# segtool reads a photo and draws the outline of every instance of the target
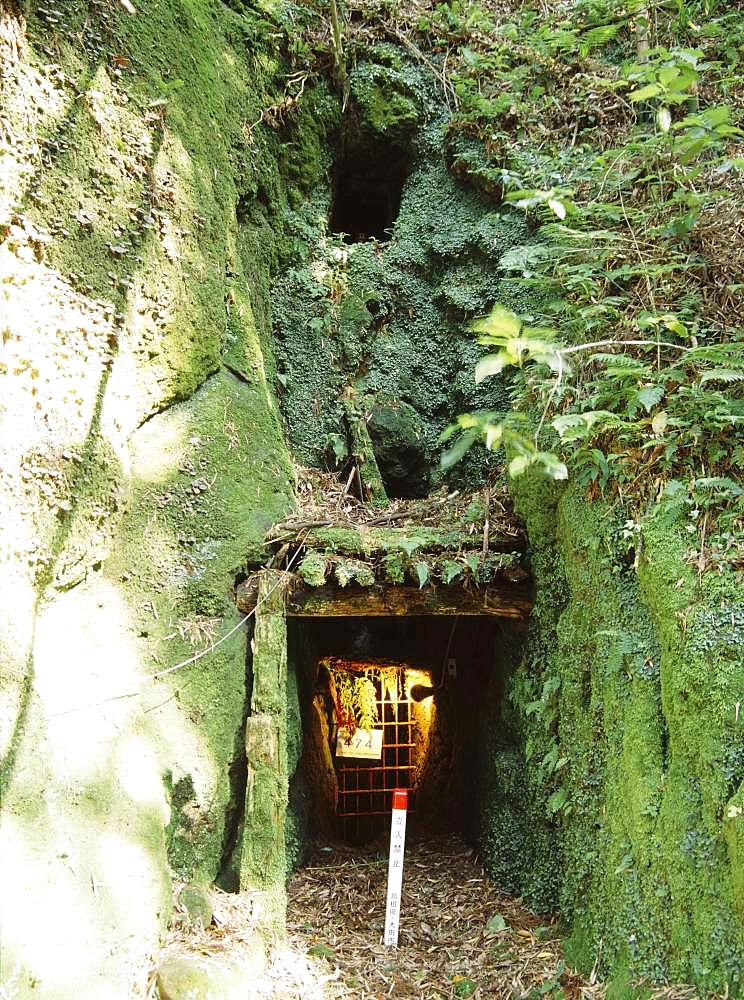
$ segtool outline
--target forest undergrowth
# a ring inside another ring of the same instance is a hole
[[[744,276],[744,189],[741,118],[744,95],[741,70],[744,29],[737,4],[712,0],[580,0],[576,2],[419,3],[354,0],[342,9],[340,36],[317,18],[297,46],[297,58],[326,68],[333,58],[341,90],[350,64],[371,45],[391,42],[402,46],[436,75],[451,112],[445,142],[451,172],[501,204],[522,209],[532,227],[530,240],[501,257],[500,270],[530,289],[534,312],[519,317],[501,307],[473,326],[486,346],[498,348],[480,362],[477,380],[516,366],[514,411],[505,421],[492,413],[463,414],[448,435],[459,433],[443,460],[453,465],[478,438],[490,448],[506,445],[514,475],[537,463],[553,478],[576,477],[591,498],[610,501],[633,536],[645,508],[666,496],[683,507],[692,543],[688,559],[700,571],[744,566],[744,493],[740,483],[744,454],[744,362],[740,313]]]

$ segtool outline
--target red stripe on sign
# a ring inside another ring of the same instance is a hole
[[[393,791],[392,808],[405,810],[407,809],[408,795],[408,790],[402,789],[397,789]]]

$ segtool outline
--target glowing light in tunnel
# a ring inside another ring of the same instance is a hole
[[[430,672],[412,668],[406,668],[404,672],[404,686],[406,699],[413,703],[416,719],[420,727],[421,735],[424,739],[428,739],[428,732],[431,724],[434,706],[432,698],[428,697],[421,701],[413,699],[411,692],[416,686],[430,688],[432,680]]]

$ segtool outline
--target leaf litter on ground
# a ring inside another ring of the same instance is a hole
[[[490,882],[472,849],[455,835],[414,838],[406,852],[398,949],[382,945],[387,883],[387,844],[383,838],[366,847],[316,845],[291,881],[288,892],[287,943],[279,950],[257,995],[268,1000],[338,1000],[352,997],[358,1000],[433,1000],[444,997],[502,998],[506,1000],[543,996],[579,1000],[605,1000],[606,988],[593,977],[582,977],[565,964],[556,918],[530,912],[521,899],[501,891]],[[653,992],[654,1000],[689,1000],[690,988],[657,987]],[[306,972],[309,960],[318,978],[310,988]],[[291,971],[287,948],[298,963],[296,973]]]
[[[413,831],[406,853],[398,949],[383,946],[387,874],[387,841],[384,836],[367,846],[315,843],[288,886],[287,937],[274,941],[266,973],[251,983],[245,1000],[387,1000],[436,1000],[460,997],[507,1000],[561,1000],[605,1000],[608,992],[595,973],[584,977],[568,966],[562,952],[561,933],[556,918],[531,912],[521,899],[497,889],[485,873],[474,850],[455,835],[424,836]],[[209,928],[194,927],[178,908],[163,951],[172,954],[204,954],[239,959],[260,928],[261,893],[227,893],[213,888],[214,920]],[[698,994],[692,987],[643,984],[647,1000],[692,1000]],[[155,997],[153,968],[148,996]]]

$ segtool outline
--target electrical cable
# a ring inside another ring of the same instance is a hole
[[[445,682],[447,674],[447,663],[454,635],[460,617],[458,614],[454,619],[450,632],[442,664],[439,683],[430,686],[417,684],[412,687],[410,691],[411,698],[416,702],[422,701],[445,689]]]
[[[47,716],[47,721],[78,712],[98,707],[114,701],[127,699],[138,695],[149,682],[160,679],[196,662],[212,652],[233,635],[255,614],[261,605],[267,601],[280,585],[281,580],[278,580],[267,594],[239,621],[224,635],[199,652],[175,665],[142,678],[138,687],[130,692],[112,696],[84,706],[78,706]],[[288,573],[302,549],[302,543],[296,549],[283,572]]]

